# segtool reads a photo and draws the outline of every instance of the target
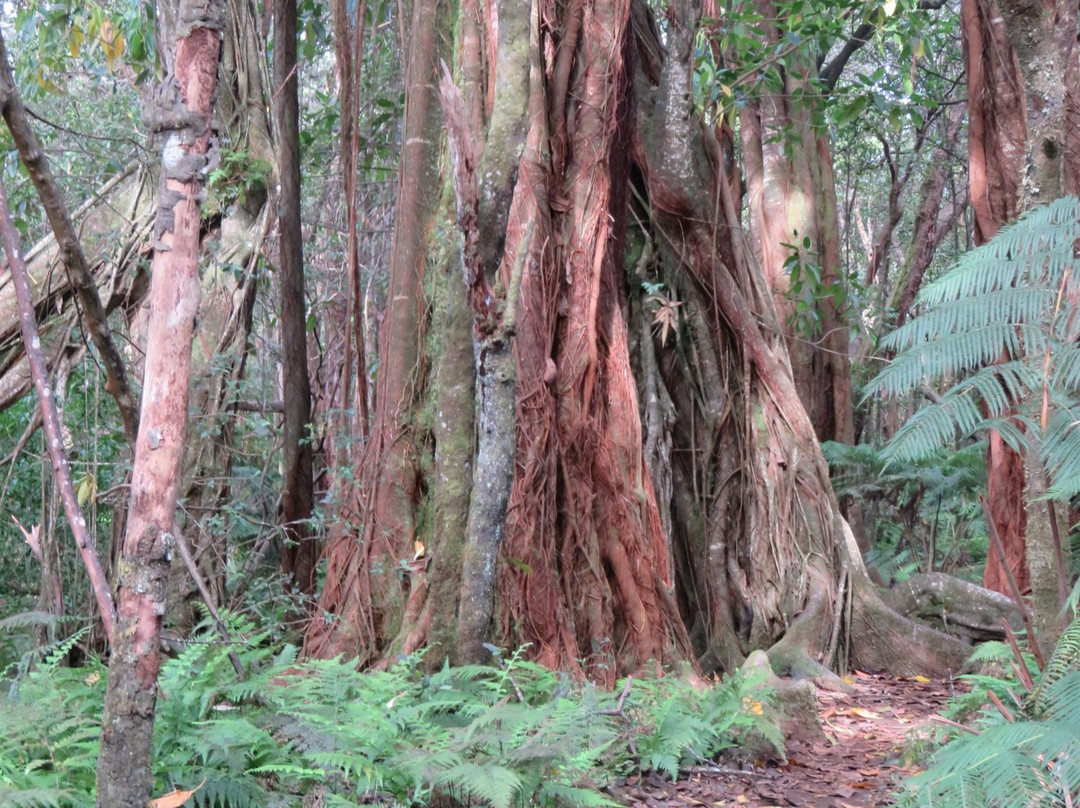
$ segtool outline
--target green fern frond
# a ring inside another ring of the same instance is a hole
[[[538,802],[542,805],[573,806],[577,808],[606,808],[621,805],[594,789],[562,784],[558,782],[549,782],[545,781],[540,784],[538,795]]]
[[[1080,264],[1074,256],[1074,245],[1080,237],[1080,198],[1066,197],[1032,211],[985,244],[965,254],[950,271],[923,289],[916,302],[921,312],[883,340],[884,346],[897,352],[893,360],[867,385],[866,394],[896,396],[911,393],[923,385],[947,387],[941,400],[922,407],[894,437],[883,454],[890,459],[911,462],[987,428],[1003,429],[1013,448],[1038,447],[1055,497],[1080,493],[1080,463],[1075,425],[1080,377],[1080,314],[1074,301],[1080,297]],[[1069,413],[1070,421],[1048,425],[1045,443],[1041,420],[1024,407],[1039,408],[1046,396],[1054,409]]]
[[[1047,694],[1049,689],[1062,678],[1080,668],[1080,616],[1070,622],[1057,641],[1036,686],[1025,700],[1025,712],[1034,717],[1041,717],[1047,712]]]
[[[478,764],[470,762],[463,762],[444,771],[436,781],[436,785],[447,789],[453,794],[459,794],[482,802],[494,808],[510,808],[521,788],[521,779],[514,771],[494,763]]]
[[[92,800],[76,801],[71,793],[61,789],[46,789],[42,788],[24,789],[11,789],[0,786],[0,804],[6,808],[67,808],[74,805],[92,805]]]

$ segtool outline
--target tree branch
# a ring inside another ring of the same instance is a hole
[[[840,52],[819,73],[819,77],[824,85],[826,92],[830,92],[834,87],[851,56],[869,42],[879,28],[875,23],[868,21],[861,23],[845,43]],[[935,10],[944,7],[946,0],[919,0],[918,9],[923,10]]]
[[[137,431],[137,412],[122,359],[107,325],[107,315],[99,297],[92,273],[49,163],[30,126],[25,107],[15,85],[4,41],[0,34],[0,111],[7,124],[20,155],[35,187],[56,239],[64,263],[82,309],[83,324],[99,354],[106,370],[106,390],[116,399],[129,443],[133,445]]]
[[[37,392],[47,440],[48,450],[67,519],[88,572],[92,588],[100,610],[106,634],[112,645],[116,614],[111,592],[93,541],[78,503],[65,453],[64,440],[54,393],[50,388],[46,364],[37,327],[29,278],[19,245],[19,239],[9,208],[5,186],[0,178],[0,235],[3,240],[20,313],[20,325],[31,372]]]

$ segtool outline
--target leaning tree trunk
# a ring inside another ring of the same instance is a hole
[[[179,8],[171,68],[148,116],[153,129],[165,135],[150,298],[151,308],[139,428],[132,474],[130,506],[118,570],[116,639],[111,657],[98,764],[97,805],[103,808],[142,808],[148,803],[153,782],[151,760],[153,722],[160,657],[159,638],[173,539],[175,509],[186,426],[192,338],[199,297],[199,199],[210,140],[221,33],[224,27],[223,3],[194,4],[184,1]]]

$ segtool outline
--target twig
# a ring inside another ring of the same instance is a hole
[[[994,692],[988,688],[986,692],[988,698],[995,707],[1004,718],[1008,722],[1012,723],[1015,719],[1012,713],[1005,706]]]
[[[1034,689],[1034,683],[1028,671],[1014,634],[1006,619],[1002,618],[1002,623],[1005,633],[1006,638],[1010,645],[1014,654],[1016,661],[1015,669],[1019,679],[1029,693]]]
[[[178,530],[174,530],[173,534],[175,539],[176,546],[210,614],[223,638],[230,648],[228,656],[240,680],[245,680],[246,676],[241,662],[236,652],[232,648],[232,641],[226,626],[213,602],[211,595],[199,571],[194,558],[191,553],[183,534]]]
[[[966,732],[977,736],[982,735],[980,731],[976,729],[936,714],[930,716],[931,720]]]
[[[624,704],[631,690],[632,680],[632,676],[628,676],[619,697],[615,708],[610,708],[598,711],[597,715],[611,716],[615,716],[624,718],[628,718],[624,711]]]
[[[629,716],[625,713],[624,708],[625,702],[630,693],[632,684],[632,676],[627,676],[626,680],[615,707],[597,711],[597,715],[622,718],[626,725],[627,739],[627,744],[631,755],[636,756],[637,751],[633,736],[633,725]]]

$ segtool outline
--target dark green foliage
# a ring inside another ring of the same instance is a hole
[[[467,667],[425,674],[406,659],[390,671],[360,672],[343,660],[297,662],[295,647],[274,647],[263,632],[234,618],[230,630],[245,642],[235,649],[249,677],[239,681],[221,644],[192,642],[162,668],[155,736],[156,794],[203,785],[191,801],[195,806],[300,806],[302,795],[321,792],[325,805],[352,806],[375,800],[391,804],[425,804],[437,796],[497,808],[528,804],[589,806],[611,804],[599,789],[618,772],[654,768],[676,775],[681,764],[708,759],[733,742],[738,732],[752,730],[779,743],[777,731],[762,720],[739,679],[698,694],[679,678],[633,682],[619,712],[617,695],[570,682],[556,674],[511,656],[501,668]],[[0,805],[79,807],[93,805],[93,782],[106,670],[96,662],[79,670],[58,667],[59,651],[18,682],[17,693],[0,706]]]
[[[978,646],[969,661],[978,672],[961,675],[958,679],[970,687],[965,690],[959,690],[942,712],[944,716],[959,722],[967,721],[980,714],[995,721],[1000,720],[1000,713],[988,705],[987,698],[989,690],[1004,704],[1018,710],[1018,695],[1025,691],[1015,671],[1015,656],[1010,644],[1003,642],[986,642]],[[1033,679],[1039,676],[1038,667],[1031,653],[1024,653],[1024,664],[1028,673]]]
[[[1054,684],[1080,666],[1080,617],[1073,619],[1059,638],[1034,689],[1025,700],[1025,712],[1034,717],[1041,717],[1047,712],[1047,697]]]
[[[967,570],[980,574],[986,551],[987,539],[978,497],[986,488],[986,452],[984,442],[972,443],[956,451],[940,449],[924,459],[905,463],[892,463],[884,452],[868,444],[848,445],[828,441],[822,447],[829,466],[834,487],[839,497],[860,503],[872,548],[865,559],[868,565],[876,568],[886,582],[900,581],[917,572],[941,570],[962,574]]]

